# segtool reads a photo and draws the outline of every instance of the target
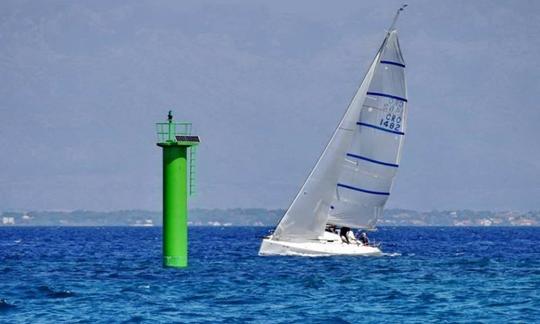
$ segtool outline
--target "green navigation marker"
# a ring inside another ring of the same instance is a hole
[[[191,135],[191,123],[174,123],[171,110],[169,111],[167,123],[156,123],[158,141],[157,145],[163,148],[163,266],[168,267],[188,267],[188,230],[187,226],[188,204],[188,199],[195,191],[195,160],[196,148],[200,141],[198,136]]]

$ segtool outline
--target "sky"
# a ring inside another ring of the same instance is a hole
[[[16,1],[0,1],[0,210],[99,210],[140,209],[159,210],[161,206],[161,151],[156,145],[155,122],[165,121],[168,110],[173,110],[177,120],[192,121],[194,132],[201,137],[198,159],[198,195],[191,200],[191,207],[206,208],[262,207],[267,208],[287,208],[324,148],[383,39],[400,1],[274,1],[240,0],[214,1]],[[397,26],[406,65],[409,107],[407,134],[399,170],[387,207],[413,209],[540,210],[540,111],[537,97],[540,92],[540,1],[510,1],[410,1]]]

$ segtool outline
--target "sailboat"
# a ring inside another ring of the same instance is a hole
[[[407,109],[407,93],[405,79],[405,64],[400,47],[395,26],[400,13],[408,5],[403,5],[397,12],[389,29],[362,82],[323,152],[299,192],[271,235],[264,237],[258,255],[382,255],[381,249],[377,246],[344,240],[334,231],[327,231],[328,227],[355,228],[365,230],[372,230],[381,216],[389,195],[399,164],[406,127]]]

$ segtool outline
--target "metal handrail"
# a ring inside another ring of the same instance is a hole
[[[188,122],[163,122],[161,123],[156,123],[156,127],[157,137],[158,143],[176,142],[176,135],[191,135],[192,128],[192,124]]]

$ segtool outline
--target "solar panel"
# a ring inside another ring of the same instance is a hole
[[[182,142],[200,142],[200,140],[198,136],[184,135],[177,135],[176,138],[177,141]]]

